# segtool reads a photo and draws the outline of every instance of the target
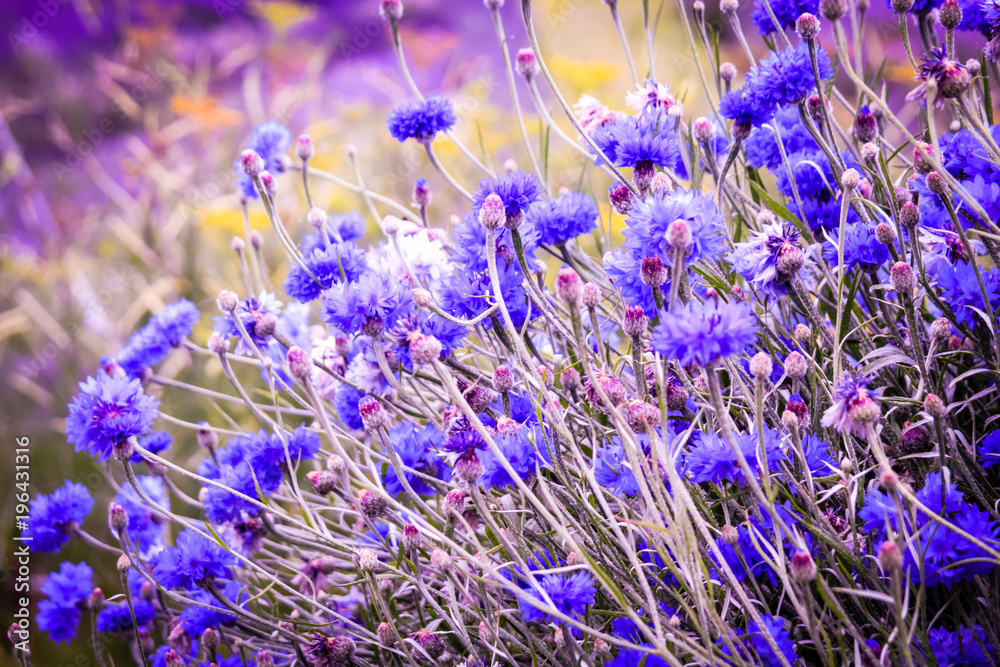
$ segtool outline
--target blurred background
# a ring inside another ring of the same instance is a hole
[[[50,493],[66,478],[86,485],[98,501],[87,523],[90,532],[106,538],[105,511],[111,495],[95,462],[66,443],[63,421],[78,382],[94,372],[102,355],[115,353],[150,315],[182,295],[194,301],[204,314],[192,338],[205,342],[219,289],[241,285],[230,241],[243,225],[233,166],[254,125],[265,120],[281,120],[294,134],[310,132],[318,150],[312,165],[357,182],[344,147],[356,145],[359,168],[369,187],[406,204],[416,177],[427,177],[433,190],[432,225],[443,226],[463,211],[416,145],[400,145],[390,138],[384,123],[393,105],[411,98],[394,57],[389,27],[378,15],[378,0],[5,0],[0,15],[0,354],[0,557],[0,621],[8,627],[15,607],[11,555],[15,542],[12,462],[16,436],[31,438],[31,493]],[[509,158],[529,167],[513,117],[498,44],[483,0],[406,0],[401,32],[407,59],[422,92],[448,95],[459,113],[458,136],[499,165]],[[600,0],[537,0],[534,16],[547,61],[569,101],[587,93],[622,111],[632,81],[607,6]],[[687,117],[702,114],[700,84],[673,2],[649,4],[661,14],[656,40],[657,75],[685,105]],[[89,561],[100,585],[118,591],[113,555],[96,553],[74,540],[58,554],[33,555],[32,595],[59,560]],[[552,182],[583,190],[605,203],[607,182],[583,182],[581,157],[554,142],[547,165]],[[33,664],[43,667],[93,664],[82,643],[57,646],[36,630],[32,636]],[[279,206],[295,237],[305,228],[301,180],[288,173],[280,178]],[[331,212],[367,211],[359,197],[327,182],[312,181],[315,203]],[[619,8],[640,72],[645,69],[641,0],[621,0]],[[272,280],[278,291],[288,262],[274,243],[262,210],[251,205],[251,225],[262,232]],[[162,398],[165,410],[192,423],[212,416],[212,407],[176,391]],[[441,158],[470,190],[477,178],[449,142],[437,142]],[[517,1],[502,8],[512,53],[527,44]],[[184,378],[214,372],[178,351],[160,374]],[[190,431],[174,431],[174,456],[192,455],[198,449]],[[539,141],[539,122],[523,87],[520,92],[532,141]],[[722,39],[721,57],[747,69],[741,48]],[[767,54],[749,19],[743,22],[759,56]],[[873,20],[870,30],[875,38],[896,24]],[[8,642],[0,652],[0,666],[16,664]],[[720,26],[716,2],[709,2],[707,23]],[[117,665],[133,664],[130,655],[118,653]],[[553,114],[565,130],[576,135],[558,112]]]

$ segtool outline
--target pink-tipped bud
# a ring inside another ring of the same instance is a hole
[[[631,210],[633,203],[633,195],[630,189],[622,182],[618,182],[609,187],[608,193],[610,202],[615,211],[620,215],[625,215]]]
[[[738,71],[735,65],[731,62],[722,62],[720,66],[719,75],[723,82],[731,83],[737,77]]]
[[[126,553],[122,553],[117,560],[116,567],[119,572],[123,574],[128,572],[132,566],[132,562],[130,558]]]
[[[109,526],[113,531],[118,532],[125,529],[128,524],[128,518],[124,508],[120,505],[114,503],[110,505],[108,513],[109,521]]]
[[[899,209],[899,222],[907,230],[912,231],[919,223],[921,219],[921,214],[917,205],[911,202],[907,202]]]
[[[513,389],[514,383],[513,375],[509,367],[502,365],[495,368],[493,379],[494,388],[498,391],[504,393],[509,392]]]
[[[900,295],[910,296],[916,285],[916,279],[915,274],[911,266],[904,262],[900,261],[895,263],[892,268],[890,274],[891,283],[895,291]]]
[[[423,628],[416,633],[415,638],[420,647],[433,659],[441,657],[445,652],[447,647],[443,639],[435,633]]]
[[[798,549],[793,553],[791,562],[790,571],[792,578],[796,581],[801,584],[807,583],[813,581],[817,575],[817,567],[810,553],[803,549]]]
[[[663,285],[667,278],[667,270],[660,258],[656,256],[650,256],[644,258],[641,263],[640,270],[640,277],[643,283],[650,286],[657,287]]]
[[[240,161],[243,170],[246,175],[253,176],[260,174],[264,170],[265,164],[261,156],[255,150],[247,149],[241,153]]]
[[[666,234],[666,239],[671,248],[685,250],[691,245],[693,238],[692,232],[687,221],[683,219],[677,219],[669,224]]]
[[[433,302],[433,298],[430,292],[425,289],[418,288],[413,290],[412,295],[414,303],[421,308],[428,308]]]
[[[795,23],[795,31],[803,40],[812,40],[820,33],[820,20],[814,15],[808,12],[800,15]]]
[[[466,507],[467,497],[465,492],[459,489],[453,489],[447,493],[444,500],[447,510],[455,514],[459,515],[463,513]]]
[[[835,21],[843,17],[846,13],[847,9],[845,0],[820,0],[819,8],[822,15],[828,20]]]
[[[739,542],[739,533],[737,528],[730,524],[725,524],[721,530],[721,538],[727,545],[734,546]]]
[[[713,122],[706,117],[698,117],[692,124],[692,130],[695,140],[700,144],[710,144],[715,137],[716,133],[716,128]]]
[[[418,528],[414,524],[408,523],[403,526],[403,536],[402,540],[404,549],[409,553],[413,553],[419,549],[421,544],[421,536]]]
[[[583,285],[582,296],[582,302],[585,307],[589,309],[597,308],[601,301],[601,292],[599,287],[595,283],[589,282]]]
[[[891,573],[899,570],[903,564],[903,554],[899,547],[893,542],[887,540],[882,543],[878,555],[878,562],[883,571]]]
[[[930,393],[926,395],[924,402],[924,410],[931,416],[937,419],[944,417],[947,411],[944,403],[940,397],[935,394]]]
[[[307,214],[307,222],[316,229],[321,229],[328,219],[326,212],[323,209],[316,207],[312,207]]]
[[[852,191],[857,189],[861,179],[858,171],[852,168],[844,170],[841,179],[842,184],[845,191]]]
[[[962,9],[956,0],[945,0],[938,9],[938,21],[946,30],[954,30],[962,21],[963,14]]]
[[[315,147],[309,134],[304,133],[299,135],[296,146],[296,155],[303,161],[307,161],[311,159],[315,156]]]
[[[403,6],[401,0],[381,0],[379,11],[380,16],[384,19],[391,22],[397,22],[403,17]]]
[[[860,151],[862,159],[866,162],[873,162],[878,158],[880,151],[877,145],[871,142],[868,142],[861,145]]]
[[[577,272],[571,268],[562,268],[557,275],[555,289],[557,297],[567,303],[574,306],[579,302],[582,295],[582,284],[579,276]]]
[[[367,397],[359,403],[358,408],[365,430],[370,431],[374,431],[385,426],[388,422],[388,417],[380,402],[376,399],[372,397]]]
[[[375,519],[384,513],[387,508],[387,501],[373,492],[366,489],[360,492],[358,496],[358,505],[362,513],[370,519]]]
[[[920,142],[913,148],[913,157],[914,171],[920,175],[925,175],[931,172],[934,168],[931,160],[934,156],[934,150],[932,145]]]
[[[287,359],[289,370],[293,377],[301,382],[305,383],[310,378],[312,367],[312,359],[309,353],[297,346],[293,346],[288,349]]]
[[[265,170],[260,173],[259,178],[265,194],[269,199],[273,199],[277,193],[277,180],[270,172]]]
[[[879,481],[882,487],[889,492],[897,491],[899,483],[899,476],[891,469],[883,469],[880,474]]]
[[[808,373],[808,363],[804,356],[799,351],[792,351],[785,360],[784,368],[787,375],[794,380],[800,380]]]
[[[884,245],[892,245],[896,239],[896,233],[894,228],[890,225],[884,222],[881,222],[876,227],[875,234],[878,241]]]
[[[951,334],[952,328],[951,322],[946,317],[942,317],[935,320],[930,327],[930,335],[932,340],[939,342],[943,341],[949,338]]]
[[[432,567],[443,573],[448,572],[452,566],[452,557],[444,551],[439,549],[433,549],[430,560]]]
[[[455,475],[461,480],[467,483],[473,483],[484,474],[484,467],[474,450],[469,450],[456,461],[454,468]]]
[[[575,391],[581,389],[580,375],[576,368],[571,366],[564,369],[560,374],[560,383],[563,389],[570,391]]]
[[[232,313],[236,308],[238,304],[238,298],[234,291],[226,289],[220,291],[217,300],[217,305],[220,311],[227,313]]]
[[[648,325],[648,321],[640,305],[626,307],[623,325],[623,331],[629,336],[633,338],[638,337],[645,333]]]
[[[665,172],[657,172],[653,177],[649,187],[651,193],[666,192],[672,191],[673,186],[668,176]]]
[[[397,643],[397,639],[396,635],[393,631],[391,625],[387,622],[381,622],[377,629],[377,634],[379,641],[383,646],[392,647]]]
[[[506,221],[506,208],[503,201],[499,195],[495,194],[490,194],[486,198],[479,212],[479,222],[488,229],[497,229],[504,225]]]
[[[412,332],[408,335],[409,343],[409,353],[411,358],[415,364],[422,366],[431,364],[440,358],[443,348],[442,344],[436,337],[417,332]]]
[[[516,71],[521,75],[529,79],[535,76],[540,72],[540,68],[533,50],[530,48],[522,48],[517,52],[516,59]]]
[[[310,482],[316,494],[324,496],[334,491],[336,487],[337,479],[334,473],[329,470],[314,471],[307,472],[306,479]]]
[[[925,183],[928,189],[933,193],[939,196],[946,196],[949,192],[948,186],[945,180],[939,172],[935,171],[930,171],[925,178]]]
[[[760,381],[768,379],[773,371],[773,361],[770,355],[764,351],[760,351],[753,356],[750,361],[749,366],[751,376]]]
[[[646,433],[660,426],[661,420],[660,410],[655,406],[649,403],[639,400],[632,400],[627,403],[625,407],[625,416],[626,422],[633,431],[637,433]]]
[[[807,344],[811,338],[811,330],[809,326],[803,323],[800,323],[795,326],[793,334],[796,340],[802,345]]]

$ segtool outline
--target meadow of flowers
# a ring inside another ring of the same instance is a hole
[[[32,641],[73,642],[97,665],[112,667],[112,648],[127,644],[131,663],[145,667],[341,667],[349,665],[575,665],[620,667],[702,665],[998,665],[1000,640],[1000,409],[1000,126],[993,126],[993,89],[1000,81],[1000,9],[990,0],[893,0],[887,9],[864,0],[755,0],[751,13],[723,0],[715,23],[701,0],[664,8],[642,1],[643,39],[630,44],[615,0],[605,0],[606,25],[634,82],[622,99],[567,98],[547,45],[559,23],[539,20],[531,0],[514,0],[528,46],[510,49],[510,9],[500,0],[460,3],[493,29],[480,50],[495,59],[513,142],[502,165],[449,95],[420,88],[404,35],[407,8],[398,0],[376,3],[410,100],[384,110],[385,134],[420,159],[406,199],[367,187],[363,174],[372,157],[363,143],[338,147],[351,177],[324,169],[318,141],[275,119],[259,124],[231,160],[241,230],[218,260],[240,277],[208,305],[180,297],[152,316],[91,372],[63,413],[67,445],[94,457],[115,500],[100,506],[88,488],[73,481],[33,494],[26,530],[33,553],[54,554],[74,543],[90,554],[84,561],[64,560],[43,579]],[[875,15],[899,49],[897,62],[872,60],[864,35]],[[696,75],[694,88],[671,89],[671,72],[656,72],[654,53],[668,49]],[[321,187],[350,193],[361,209],[326,210],[313,202]],[[179,397],[213,406],[199,423],[175,412]],[[95,588],[96,563],[115,563],[121,583]],[[906,68],[914,80],[904,92],[886,85],[885,68]],[[575,188],[554,176],[555,163],[576,165]],[[278,201],[290,192],[303,203],[295,220]],[[668,20],[684,40],[658,40],[657,26]],[[733,44],[734,62],[721,61],[720,38]],[[266,234],[250,224],[263,213]]]

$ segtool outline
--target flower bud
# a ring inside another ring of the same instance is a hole
[[[843,17],[846,12],[846,5],[845,0],[820,0],[819,8],[821,13],[827,20],[834,21]]]
[[[242,238],[238,236],[234,236],[231,240],[230,245],[232,250],[238,254],[244,252],[246,247],[246,243]]]
[[[326,465],[326,469],[335,475],[339,476],[346,472],[346,465],[344,459],[340,456],[336,454],[332,454],[327,458]]]
[[[473,483],[484,474],[484,467],[474,450],[469,450],[460,457],[456,462],[454,468],[455,475],[461,480],[467,483]]]
[[[859,109],[855,118],[854,129],[854,135],[858,142],[863,144],[874,141],[878,136],[878,126],[876,118],[866,104]]]
[[[117,533],[125,529],[128,524],[128,518],[124,508],[120,505],[112,503],[109,508],[108,514],[109,518],[109,527]]]
[[[325,496],[334,491],[336,487],[337,479],[333,472],[329,470],[314,471],[306,472],[306,478],[312,486],[317,495]]]
[[[738,73],[736,66],[730,62],[725,62],[720,65],[719,75],[722,81],[730,83],[735,79]]]
[[[808,373],[808,363],[804,356],[799,351],[792,351],[785,360],[784,367],[786,374],[794,380],[800,380]]]
[[[242,168],[245,174],[252,177],[261,173],[264,169],[265,164],[263,159],[255,150],[247,149],[242,152],[240,160]]]
[[[381,0],[379,11],[380,16],[391,23],[399,21],[403,15],[403,6],[401,0]]]
[[[730,546],[736,546],[739,540],[739,533],[737,528],[730,524],[725,524],[721,530],[721,536],[723,541]]]
[[[436,337],[417,332],[411,332],[408,337],[409,341],[409,353],[413,363],[422,366],[431,364],[435,361],[440,358],[443,348],[441,342]]]
[[[700,117],[692,123],[692,130],[695,140],[700,144],[709,144],[715,138],[716,132],[716,128],[710,119],[704,117]]]
[[[633,202],[633,195],[630,189],[622,182],[618,182],[609,187],[608,193],[610,202],[612,206],[619,215],[625,215],[631,210]]]
[[[883,469],[880,474],[879,479],[881,486],[888,492],[893,492],[897,490],[899,483],[899,476],[891,469]]]
[[[555,289],[557,297],[571,306],[575,306],[580,300],[582,293],[582,284],[579,276],[577,272],[571,268],[565,267],[558,272],[556,280]]]
[[[660,426],[661,420],[661,416],[658,407],[640,400],[632,400],[627,403],[625,407],[625,418],[626,422],[633,431],[637,433],[646,433]]]
[[[660,258],[656,256],[650,256],[644,258],[641,263],[640,272],[640,277],[643,283],[650,286],[658,287],[666,281],[667,277],[667,270]]]
[[[380,564],[376,552],[368,548],[362,548],[357,550],[355,556],[358,568],[363,572],[373,572],[380,568]]]
[[[124,440],[113,443],[112,453],[113,458],[118,461],[126,461],[134,455],[135,451],[131,441],[129,440]]]
[[[388,417],[379,401],[372,397],[367,397],[359,403],[358,408],[365,430],[370,431],[374,431],[387,425],[388,421]]]
[[[384,513],[387,508],[387,500],[366,489],[360,492],[358,496],[358,504],[362,513],[369,519],[375,519]]]
[[[429,308],[433,301],[433,297],[431,293],[425,289],[417,288],[412,291],[413,302],[420,308]]]
[[[571,366],[564,369],[560,374],[560,382],[563,389],[573,392],[578,390],[581,388],[580,375],[576,368]]]
[[[415,552],[420,548],[421,542],[421,536],[418,528],[414,524],[408,523],[403,526],[403,536],[402,541],[405,552],[411,553]]]
[[[296,379],[303,383],[307,382],[310,376],[312,368],[312,359],[309,353],[297,346],[293,346],[288,349],[287,356],[287,361],[290,373]]]
[[[412,202],[419,207],[425,207],[429,205],[432,199],[431,191],[425,178],[417,178],[415,182],[412,194]]]
[[[935,320],[930,327],[930,338],[934,341],[940,342],[947,339],[951,334],[952,326],[950,321],[946,317],[942,317]]]
[[[782,414],[781,419],[784,426],[790,431],[794,431],[798,429],[800,425],[800,421],[796,413],[791,410],[786,409]]]
[[[514,383],[513,375],[509,367],[502,365],[495,368],[493,379],[494,388],[498,391],[504,393],[509,392],[513,389]]]
[[[464,512],[467,500],[465,492],[459,489],[453,489],[447,493],[444,500],[446,508],[451,512],[456,514],[460,514]]]
[[[438,635],[422,627],[416,634],[415,638],[420,647],[433,659],[439,658],[446,651],[446,645],[443,639]]]
[[[803,345],[807,344],[811,339],[811,330],[809,326],[803,323],[800,323],[795,326],[793,334],[797,342]]]
[[[883,571],[892,573],[897,571],[903,566],[903,554],[897,545],[893,542],[887,540],[883,542],[879,550],[878,557],[879,564]]]
[[[238,304],[238,298],[236,294],[230,290],[225,289],[219,292],[217,299],[217,304],[220,311],[226,313],[232,313],[236,308]]]
[[[877,224],[875,231],[875,235],[877,240],[884,245],[892,245],[896,239],[896,233],[894,228],[890,225],[884,222]]]
[[[256,663],[256,667],[275,667],[275,662],[270,652],[262,650],[256,653],[254,657]]]
[[[651,193],[668,192],[672,190],[673,186],[668,176],[665,172],[657,172],[653,177],[649,187]],[[670,109],[678,108],[680,104],[676,104]]]
[[[593,649],[594,655],[599,661],[606,662],[611,659],[611,649],[607,642],[601,638],[595,638],[593,645]]]
[[[929,158],[934,156],[934,150],[932,146],[926,143],[920,142],[913,148],[913,159],[914,171],[920,175],[925,175],[931,172],[934,168]]]
[[[277,193],[277,180],[270,172],[265,170],[260,173],[259,178],[265,194],[269,199],[273,199]]]
[[[795,23],[795,31],[803,40],[813,40],[819,34],[820,28],[820,20],[814,15],[808,12],[800,15]]]
[[[439,549],[433,549],[430,560],[432,567],[433,567],[443,573],[447,572],[451,569],[453,560],[449,554]]]
[[[792,578],[800,584],[804,584],[813,581],[817,575],[817,567],[810,553],[806,550],[802,549],[798,549],[793,553],[791,563],[790,571]]]
[[[126,554],[122,553],[117,560],[116,567],[119,572],[123,574],[128,572],[131,568],[132,564],[130,557]]]
[[[857,189],[860,182],[860,175],[858,171],[852,168],[849,168],[844,171],[841,178],[842,185],[845,191],[849,192]]]
[[[497,229],[504,225],[507,217],[505,204],[499,195],[492,193],[485,198],[485,200],[479,212],[479,222],[488,229]]]
[[[252,229],[250,232],[249,237],[251,246],[256,250],[260,250],[264,244],[264,240],[262,235],[258,230]]]
[[[381,622],[377,628],[377,635],[380,643],[385,646],[390,647],[396,645],[397,639],[395,633],[394,633],[390,624],[386,622]]]
[[[825,101],[821,95],[817,94],[813,94],[808,97],[806,101],[806,105],[807,113],[812,120],[818,124],[822,124],[825,119],[824,110],[825,112]]]
[[[517,52],[515,64],[515,68],[518,73],[528,79],[532,78],[540,72],[540,68],[533,50],[530,48],[522,48]]]
[[[911,202],[906,202],[899,210],[899,222],[904,228],[911,232],[917,227],[921,219],[921,214],[917,205]]]
[[[764,351],[760,351],[753,356],[750,361],[749,366],[751,376],[760,381],[768,379],[773,371],[773,362],[771,356]]]
[[[326,213],[322,208],[314,207],[307,212],[307,221],[313,228],[320,229],[325,224],[328,218]]]
[[[584,306],[589,309],[596,308],[600,303],[602,298],[600,289],[596,284],[589,282],[583,285],[582,294],[582,301]]]
[[[172,649],[169,649],[163,653],[163,663],[165,667],[184,667],[184,661],[177,652]]]
[[[738,0],[720,0],[719,6],[721,13],[728,15],[733,14],[736,12],[739,6]]]
[[[627,307],[625,313],[623,324],[623,330],[625,334],[633,338],[641,336],[647,330],[648,322],[641,306],[637,305]]]
[[[264,313],[256,321],[254,328],[254,332],[264,338],[267,338],[273,335],[277,325],[277,318],[271,313]]]
[[[872,142],[868,142],[861,145],[860,151],[862,159],[867,162],[874,162],[878,157],[880,153],[878,146]]]
[[[962,21],[963,12],[957,0],[945,0],[938,9],[938,21],[946,30],[954,30]]]
[[[936,419],[944,417],[947,411],[945,406],[941,398],[935,394],[929,392],[924,399],[924,409],[928,414]]]
[[[916,278],[912,267],[906,263],[901,261],[895,263],[892,268],[890,274],[890,279],[894,290],[900,295],[911,296],[916,284]]]
[[[312,159],[315,155],[315,147],[309,134],[304,133],[299,135],[296,147],[296,154],[304,162]]]
[[[693,237],[690,227],[687,221],[683,219],[677,219],[669,224],[666,234],[666,240],[670,247],[674,249],[686,249],[691,245]]]
[[[929,190],[936,195],[944,197],[948,194],[948,186],[941,174],[936,171],[930,171],[925,178],[925,183],[928,189]]]

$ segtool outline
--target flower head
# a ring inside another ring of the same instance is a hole
[[[263,169],[273,174],[280,173],[285,170],[281,160],[282,155],[288,151],[292,141],[292,136],[287,127],[276,121],[267,121],[260,124],[253,130],[248,145],[248,149],[254,151],[261,159],[263,163]],[[243,196],[249,199],[255,199],[259,196],[251,177],[245,173],[238,159],[235,165],[237,177],[237,184]]]
[[[623,247],[639,257],[657,256],[667,265],[672,265],[675,253],[669,242],[668,230],[673,223],[679,220],[686,223],[691,239],[687,246],[685,260],[688,265],[704,260],[720,259],[726,249],[725,241],[728,229],[711,193],[677,188],[673,190],[653,193],[634,204],[626,219],[627,227],[623,233],[626,239]]]
[[[318,247],[303,257],[303,266],[294,261],[283,286],[289,296],[303,303],[311,301],[319,297],[323,290],[328,289],[335,283],[354,281],[367,270],[367,253],[352,242],[331,243],[325,248]],[[306,269],[313,273],[311,277]]]
[[[816,86],[809,50],[805,41],[800,41],[797,46],[790,46],[780,53],[772,51],[767,60],[761,60],[758,65],[754,65],[747,74],[744,88],[745,94],[756,108],[773,112],[779,107],[788,104],[796,104],[808,95]],[[823,49],[817,47],[817,62],[820,78],[824,80],[830,78],[833,74],[830,58]]]
[[[159,403],[155,398],[146,395],[139,380],[120,375],[110,376],[99,372],[97,377],[88,377],[87,382],[79,384],[80,392],[70,405],[66,424],[67,440],[75,445],[75,451],[87,451],[101,462],[108,460],[114,446],[126,442],[129,438],[147,433],[155,419]]]
[[[693,301],[673,312],[663,311],[660,316],[660,322],[653,331],[652,344],[653,348],[670,360],[677,360],[682,366],[694,363],[706,366],[721,358],[740,353],[755,340],[758,328],[752,309],[746,303],[730,302],[720,303],[712,298],[704,303]]]
[[[239,302],[233,311],[214,318],[215,325],[212,330],[226,338],[237,337],[235,352],[240,355],[253,356],[253,348],[250,343],[244,339],[234,318],[239,318],[240,322],[246,330],[249,339],[258,350],[264,350],[269,345],[269,337],[258,331],[257,325],[269,316],[276,318],[280,315],[283,304],[275,299],[273,294],[263,292],[258,296],[251,296]]]
[[[84,485],[66,480],[65,485],[48,495],[37,494],[35,499],[31,501],[26,534],[31,540],[31,550],[39,552],[56,552],[67,542],[75,527],[82,523],[93,507],[93,499]]]
[[[412,138],[421,143],[431,143],[438,132],[447,132],[455,125],[457,118],[450,101],[436,94],[419,101],[403,103],[395,107],[386,122],[391,136],[401,143]]]
[[[680,156],[678,137],[674,129],[674,120],[660,109],[655,113],[647,113],[640,117],[629,117],[614,120],[601,127],[593,136],[594,141],[615,166],[622,167],[652,168],[654,165],[666,168],[674,167]],[[599,158],[594,162],[601,162]]]
[[[85,563],[74,564],[69,562],[63,562],[58,572],[51,573],[42,585],[41,591],[48,599],[40,601],[37,619],[39,628],[47,632],[54,642],[68,642],[75,638],[83,604],[89,597],[93,589],[93,570]]]
[[[497,435],[494,439],[497,446],[521,481],[527,481],[537,472],[538,468],[549,465],[550,459],[545,438],[539,428],[529,428],[518,424],[511,431]],[[502,488],[515,485],[515,480],[489,449],[478,454],[485,470],[479,481],[485,488]],[[531,432],[535,442],[528,436]]]
[[[765,226],[748,241],[736,244],[731,260],[734,269],[762,296],[772,298],[779,298],[787,293],[787,284],[797,276],[805,263],[805,257],[801,247],[799,231],[791,224],[778,221]]]
[[[480,189],[473,193],[472,208],[477,220],[479,212],[489,195],[496,194],[503,202],[509,226],[518,226],[530,207],[544,193],[544,189],[535,174],[518,170],[495,177],[487,178],[480,181]]]
[[[155,619],[155,609],[151,603],[143,599],[133,599],[131,609],[126,602],[109,604],[99,612],[97,620],[97,631],[104,633],[124,634],[132,632],[134,627],[132,615],[135,614],[135,622],[140,627],[147,626]]]
[[[847,374],[841,381],[834,395],[834,403],[825,411],[821,422],[824,427],[833,428],[839,432],[849,432],[860,438],[866,437],[868,425],[877,420],[880,414],[879,399],[882,389],[871,390],[867,388],[872,378]]]
[[[936,86],[937,96],[932,102],[936,108],[944,108],[945,100],[958,98],[969,89],[972,83],[972,78],[964,64],[949,58],[944,46],[932,48],[924,57],[917,73],[917,78],[921,83],[907,95],[907,101],[918,101],[921,107],[927,105],[927,82],[933,80]]]
[[[408,313],[412,305],[409,285],[403,283],[383,269],[374,269],[366,272],[354,283],[336,283],[326,293],[323,299],[323,319],[331,325],[351,334],[361,332],[379,334],[384,330],[393,328],[399,319]]]
[[[217,578],[230,578],[230,567],[236,566],[236,558],[217,544],[186,528],[178,535],[175,546],[167,546],[153,558],[153,575],[159,584],[167,588],[193,589]]]
[[[527,213],[527,220],[539,234],[541,243],[557,245],[591,232],[595,227],[600,216],[597,206],[589,196],[579,192],[571,191],[560,195],[554,199],[543,199],[532,204]]]
[[[405,478],[415,493],[422,495],[433,495],[437,490],[425,479],[428,477],[446,482],[451,479],[451,470],[435,451],[441,447],[443,436],[433,425],[419,427],[410,422],[401,422],[388,429],[388,436],[403,466],[407,469],[404,473]],[[403,493],[405,489],[394,466],[390,465],[387,469],[384,480],[386,490],[393,495]]]
[[[191,331],[199,316],[199,312],[193,303],[184,298],[170,304],[151,318],[147,324],[130,338],[129,343],[115,355],[114,361],[128,376],[135,378],[140,376],[144,368],[156,365],[165,357],[173,347],[177,347]]]

